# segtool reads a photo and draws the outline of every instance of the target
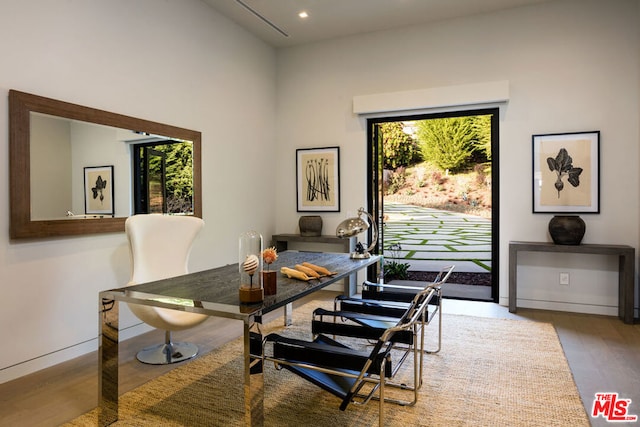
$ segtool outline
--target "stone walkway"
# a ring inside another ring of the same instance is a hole
[[[491,223],[489,219],[463,214],[397,203],[385,202],[384,251],[385,260],[399,259],[410,264],[410,270],[419,271],[437,271],[446,265],[455,264],[457,272],[487,273],[491,272]],[[388,247],[398,242],[402,250],[390,251]]]

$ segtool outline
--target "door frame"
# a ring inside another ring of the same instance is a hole
[[[424,113],[396,116],[390,116],[371,118],[367,118],[367,206],[368,212],[384,215],[382,208],[382,195],[379,189],[381,174],[380,158],[381,150],[376,125],[380,123],[458,117],[484,115],[491,115],[491,194],[492,200],[491,221],[491,299],[495,304],[499,302],[499,198],[499,123],[500,111],[498,107],[489,107],[464,110],[456,110],[432,113]],[[377,217],[379,236],[383,236],[382,230],[383,226],[382,217]],[[372,252],[382,254],[382,237]]]

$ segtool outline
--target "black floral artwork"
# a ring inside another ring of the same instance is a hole
[[[106,189],[107,183],[107,181],[102,179],[102,175],[98,175],[95,185],[96,186],[91,188],[93,195],[93,199],[95,199],[99,197],[101,204],[103,203],[104,199],[104,197],[103,190]]]
[[[574,167],[572,163],[573,161],[567,150],[565,148],[561,148],[558,154],[555,158],[549,157],[547,159],[547,163],[551,171],[556,171],[557,179],[554,185],[558,193],[558,198],[560,198],[560,193],[564,187],[563,177],[568,176],[567,180],[573,187],[577,187],[581,184],[579,178],[584,168]]]

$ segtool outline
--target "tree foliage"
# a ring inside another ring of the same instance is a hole
[[[424,120],[417,123],[417,135],[420,142],[424,159],[444,170],[457,170],[462,168],[470,158],[474,150],[473,139],[474,134],[472,130],[473,122],[467,117],[455,117],[453,118],[448,118]]]
[[[416,122],[416,133],[424,160],[429,162],[443,170],[460,171],[472,163],[485,161],[491,158],[491,116],[467,116],[424,120]]]
[[[382,143],[383,147],[383,165],[384,169],[390,169],[394,170],[399,167],[411,165],[420,161],[421,157],[420,149],[416,140],[410,135],[404,132],[404,124],[400,122],[379,123],[379,129],[383,139]]]
[[[192,209],[193,193],[193,148],[191,143],[187,142],[178,143],[174,142],[168,144],[156,145],[154,149],[165,153],[165,171],[166,175],[165,188],[167,200],[168,211],[173,213],[180,212],[188,212]],[[150,171],[160,171],[160,165],[151,163],[150,166]],[[155,161],[152,157],[151,162]]]
[[[473,127],[476,137],[474,144],[476,150],[485,156],[487,160],[491,160],[491,115],[473,116]]]
[[[192,198],[193,194],[193,155],[192,144],[188,143],[172,144],[167,146],[166,155],[167,189],[168,193],[174,194],[176,196]]]

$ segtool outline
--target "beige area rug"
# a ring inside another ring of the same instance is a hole
[[[492,319],[445,314],[443,322],[443,347],[441,353],[426,356],[424,381],[418,404],[412,407],[403,407],[392,404],[386,404],[386,425],[394,426],[589,426],[588,419],[553,325],[528,321]],[[239,426],[244,425],[241,359],[242,349],[241,340],[237,339],[223,347],[186,364],[120,397],[119,421],[114,426]],[[285,370],[276,371],[271,363],[265,365],[265,426],[370,426],[378,424],[377,401],[364,406],[350,406],[343,412],[339,410],[339,399]],[[306,336],[311,310],[319,305],[312,302],[294,311],[294,326],[287,328],[286,335]],[[97,425],[97,409],[72,421],[68,426]],[[265,331],[282,330],[281,319],[266,325]],[[437,323],[429,325],[431,344],[435,343]],[[407,370],[412,364],[405,364]]]

